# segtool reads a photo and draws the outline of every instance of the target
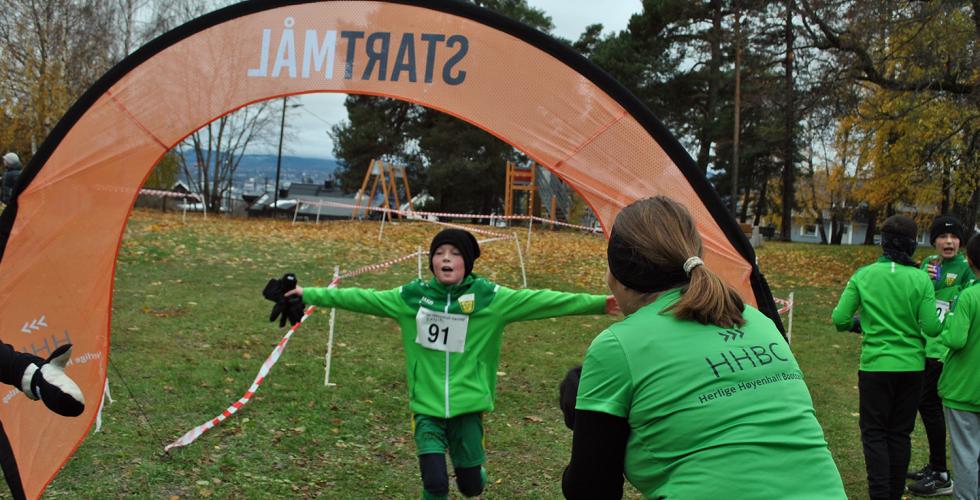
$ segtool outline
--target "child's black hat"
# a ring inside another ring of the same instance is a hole
[[[957,218],[949,215],[942,215],[935,219],[930,228],[930,242],[934,245],[937,238],[943,234],[949,233],[954,235],[962,242],[964,239],[964,227]]]
[[[434,237],[430,245],[429,253],[430,257],[429,262],[430,271],[434,271],[431,258],[434,254],[438,247],[444,244],[450,244],[454,246],[459,250],[464,262],[465,272],[464,277],[470,275],[472,271],[474,262],[480,255],[479,243],[476,239],[470,232],[460,229],[449,228],[441,231]]]

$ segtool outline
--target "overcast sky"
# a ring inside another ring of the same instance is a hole
[[[332,149],[333,145],[327,133],[331,126],[346,118],[346,111],[342,104],[346,94],[322,93],[299,96],[293,100],[303,105],[288,110],[286,119],[291,133],[283,148],[285,154],[314,157],[333,157]],[[625,29],[631,15],[641,10],[641,0],[614,0],[599,3],[594,0],[527,0],[531,6],[541,9],[550,16],[555,27],[553,34],[571,40],[576,40],[588,24],[603,23],[605,34]],[[272,150],[253,152],[276,153]]]

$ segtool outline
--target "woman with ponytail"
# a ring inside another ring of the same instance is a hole
[[[925,341],[923,334],[933,337],[939,333],[941,327],[937,314],[934,288],[929,275],[921,270],[911,257],[917,247],[917,226],[911,218],[900,215],[888,217],[882,226],[881,242],[883,254],[876,262],[860,268],[851,276],[832,314],[832,319],[838,331],[852,329],[855,313],[860,310],[860,328],[863,333],[858,379],[859,403],[859,424],[866,465],[869,495],[873,499],[901,499],[905,489],[905,480],[911,452],[911,435],[920,398],[925,366]]]
[[[664,196],[642,199],[624,208],[615,220],[609,240],[607,281],[626,318],[599,334],[588,349],[581,372],[573,414],[565,419],[573,429],[572,457],[563,477],[563,492],[567,498],[621,498],[624,477],[647,498],[756,498],[845,499],[842,482],[826,443],[801,372],[785,340],[769,318],[749,305],[702,262],[702,241],[686,208]]]

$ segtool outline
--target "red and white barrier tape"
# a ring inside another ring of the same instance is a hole
[[[498,238],[511,238],[512,236],[508,234],[483,229],[469,226],[465,226],[457,224],[436,221],[432,221],[432,223],[443,226],[453,228],[461,229],[475,233],[491,236]]]
[[[196,194],[192,193],[181,193],[170,191],[142,188],[139,193],[141,195],[154,196],[161,197],[184,198],[190,198],[200,200],[200,196]]]
[[[271,369],[276,363],[284,350],[292,335],[299,327],[312,313],[317,307],[309,306],[300,321],[291,327],[282,338],[262,365],[252,384],[242,397],[216,417],[196,427],[165,447],[165,451],[178,447],[189,445],[204,433],[217,425],[235,413],[242,407],[249,402]],[[339,280],[333,280],[328,287],[335,287]]]
[[[357,269],[340,275],[340,279],[346,279],[351,278],[370,272],[383,269],[395,264],[418,256],[418,252],[413,252],[413,253],[406,255],[384,262],[365,266]]]
[[[783,306],[778,309],[778,314],[784,314],[790,311],[794,306],[794,301],[774,297],[774,302],[778,305]]]

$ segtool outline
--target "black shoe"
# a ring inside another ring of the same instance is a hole
[[[908,471],[906,475],[907,479],[915,481],[920,481],[926,478],[926,477],[930,477],[933,471],[930,464],[927,464],[918,470],[912,471]]]
[[[950,495],[953,490],[953,483],[949,476],[948,472],[936,472],[932,471],[930,476],[916,482],[908,487],[909,492],[917,496],[927,497],[943,495]]]

